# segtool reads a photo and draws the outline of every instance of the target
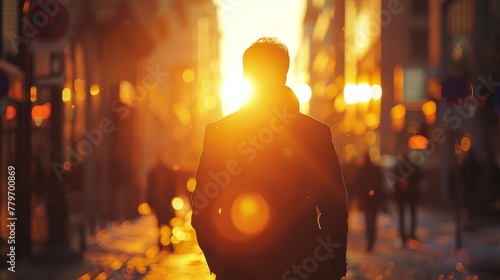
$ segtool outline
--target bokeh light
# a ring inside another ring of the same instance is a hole
[[[16,111],[15,107],[14,107],[10,105],[9,104],[6,108],[5,115],[6,120],[10,120],[14,119],[16,115]]]
[[[374,100],[380,100],[382,96],[382,90],[380,85],[376,84],[371,86],[371,98]]]
[[[138,206],[138,210],[139,214],[143,215],[147,215],[151,214],[151,209],[148,203],[145,202],[143,203]]]
[[[70,101],[71,99],[71,90],[67,87],[65,87],[62,91],[62,101],[65,102],[65,103]]]
[[[403,128],[405,123],[406,109],[404,105],[402,104],[397,104],[392,108],[390,112],[392,124],[393,129],[396,131],[401,131]]]
[[[408,146],[410,149],[421,150],[425,149],[427,148],[429,143],[427,138],[425,136],[419,135],[412,135],[408,140]]]
[[[31,102],[35,102],[37,99],[37,87],[35,86],[31,86],[30,89],[30,100]]]
[[[469,151],[471,147],[471,141],[469,137],[468,136],[464,136],[461,140],[461,141],[460,145],[462,150],[465,151]]]
[[[180,198],[178,197],[174,197],[176,198],[173,198],[171,203],[173,208],[174,208],[174,209],[179,211],[179,210],[183,209],[184,205],[184,201]]]
[[[356,85],[352,84],[346,84],[344,88],[344,100],[347,105],[355,104],[357,100],[356,97]]]
[[[96,96],[98,95],[100,91],[100,87],[98,85],[94,84],[92,85],[91,85],[90,89],[90,93],[92,96]]]
[[[195,190],[196,186],[196,179],[194,178],[190,178],[187,180],[186,187],[189,192],[193,192]]]
[[[362,83],[357,86],[357,92],[356,97],[357,101],[361,102],[362,103],[366,103],[370,101],[371,100],[372,92],[369,84],[365,83]]]
[[[192,83],[194,81],[195,77],[195,72],[191,69],[185,69],[183,72],[182,77],[184,82],[188,83]]]

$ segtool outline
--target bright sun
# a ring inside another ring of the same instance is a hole
[[[234,77],[228,79],[222,83],[221,88],[221,95],[222,107],[224,116],[228,115],[238,110],[244,102],[248,100],[251,90],[251,86],[249,82],[242,77]]]

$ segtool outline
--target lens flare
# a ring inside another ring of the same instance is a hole
[[[236,229],[245,234],[253,235],[259,232],[265,228],[269,222],[270,212],[268,204],[264,198],[260,195],[255,193],[246,193],[238,196],[235,200],[231,208],[231,220]]]

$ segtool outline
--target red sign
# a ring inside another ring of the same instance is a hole
[[[35,39],[44,43],[53,43],[58,41],[65,37],[69,30],[71,17],[68,9],[65,5],[61,4],[57,1],[52,1],[43,0],[36,2],[30,10],[27,16],[27,20],[23,23],[29,25],[28,28],[36,31]]]

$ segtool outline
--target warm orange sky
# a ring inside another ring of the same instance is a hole
[[[242,67],[241,58],[245,49],[249,47],[254,41],[263,36],[277,37],[289,48],[291,61],[291,67],[289,73],[287,85],[294,86],[297,82],[292,74],[294,67],[294,60],[302,33],[302,25],[305,6],[305,0],[214,0],[219,7],[219,19],[221,35],[221,72],[223,81],[227,82],[236,80],[242,76]]]

